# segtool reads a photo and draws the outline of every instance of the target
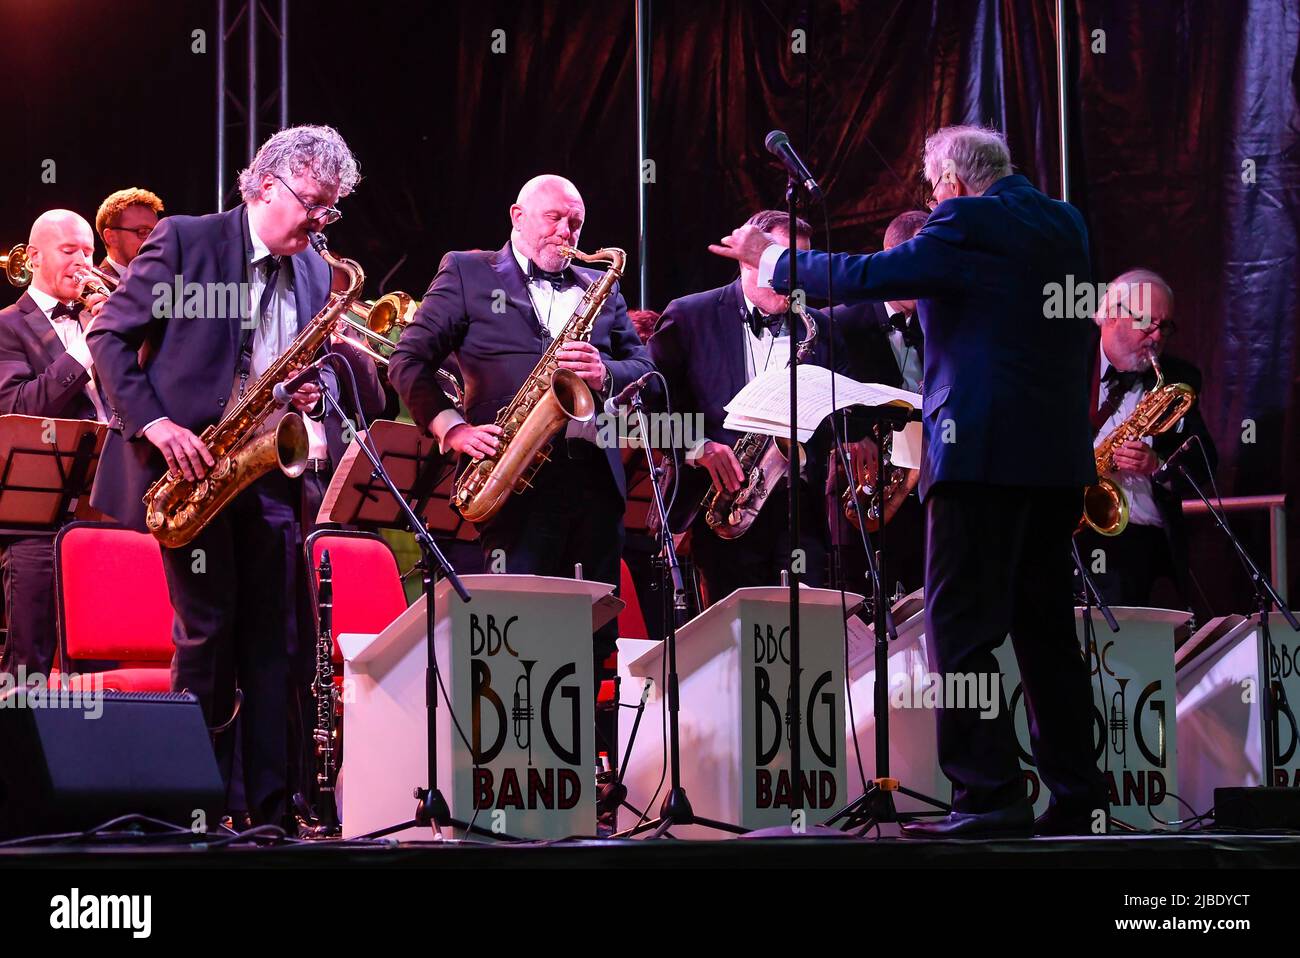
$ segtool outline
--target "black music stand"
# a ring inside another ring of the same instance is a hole
[[[92,420],[72,420],[20,415],[0,415],[0,534],[36,536],[54,535],[63,523],[73,518],[92,518],[88,503],[89,492],[107,429],[106,425]]]
[[[915,818],[947,813],[952,808],[942,801],[909,788],[889,774],[888,643],[897,639],[897,632],[884,587],[887,565],[886,539],[883,520],[877,535],[880,548],[878,559],[872,549],[864,518],[860,526],[871,585],[875,681],[873,687],[873,710],[875,722],[876,771],[863,794],[846,804],[825,822],[828,827],[843,819],[842,832],[857,829],[859,837],[880,823],[909,821]],[[884,449],[885,433],[901,430],[910,421],[920,421],[920,411],[908,406],[886,403],[875,407],[857,406],[851,415],[868,423],[876,444],[878,475],[874,494],[876,515],[885,516],[884,494],[888,486],[890,465]],[[933,806],[937,812],[898,812],[894,802],[894,791]],[[853,492],[854,507],[861,518],[868,514],[859,501],[852,473],[846,466],[846,475]]]
[[[366,507],[386,509],[392,521],[371,523],[405,529],[414,535],[421,550],[420,564],[426,609],[427,678],[426,683],[427,785],[415,787],[416,811],[412,819],[368,834],[365,838],[378,838],[413,827],[430,827],[439,839],[446,825],[494,838],[509,838],[453,818],[437,779],[437,705],[440,683],[434,636],[435,622],[434,585],[440,570],[463,601],[469,602],[470,595],[432,537],[426,521],[411,504],[426,507],[438,480],[429,478],[443,467],[445,458],[430,440],[426,451],[425,440],[414,426],[379,420],[363,437],[358,435],[350,445],[323,500],[320,514],[336,522],[349,513],[360,522]],[[327,390],[321,390],[327,414],[334,414],[344,423],[351,422],[335,397]],[[390,458],[407,483],[399,484],[389,472],[386,463]],[[394,439],[394,449],[386,451],[377,442],[379,435]],[[379,507],[381,489],[390,505]],[[422,504],[418,495],[427,489]]]

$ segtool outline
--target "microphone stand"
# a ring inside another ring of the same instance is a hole
[[[1264,575],[1231,528],[1224,514],[1216,508],[1182,462],[1178,459],[1177,467],[1183,478],[1206,506],[1218,526],[1228,539],[1250,580],[1256,596],[1256,610],[1260,627],[1267,681],[1262,706],[1263,713],[1264,757],[1261,769],[1262,786],[1272,785],[1275,771],[1274,762],[1279,715],[1282,710],[1293,717],[1280,676],[1275,683],[1273,676],[1273,648],[1270,626],[1270,612],[1275,606],[1292,629],[1300,632],[1300,622]]]
[[[379,479],[398,506],[421,551],[420,567],[426,610],[426,682],[427,786],[415,788],[416,810],[412,819],[368,833],[361,838],[378,838],[414,827],[431,827],[436,837],[442,840],[444,828],[451,827],[497,839],[512,840],[509,836],[476,826],[452,817],[449,806],[438,785],[437,705],[440,680],[434,640],[435,620],[434,588],[438,571],[444,575],[462,601],[469,602],[471,596],[427,529],[395,484],[380,459],[371,448],[368,439],[356,443],[372,466],[372,476]],[[347,423],[346,413],[327,387],[321,389],[327,415],[332,413]],[[345,363],[337,354],[327,354],[321,361],[336,360]]]
[[[788,177],[786,196],[788,223],[789,295],[785,320],[790,349],[789,363],[790,413],[789,454],[787,458],[787,487],[789,523],[789,556],[788,563],[790,652],[789,657],[789,687],[786,710],[790,764],[790,777],[792,792],[790,815],[803,806],[801,762],[800,630],[800,583],[794,557],[799,550],[799,474],[800,468],[797,393],[798,354],[797,315],[794,308],[795,297],[800,294],[797,281],[798,200],[802,184],[792,172]]]
[[[673,611],[666,623],[667,684],[666,693],[669,718],[669,742],[670,788],[661,805],[658,817],[612,836],[616,838],[632,837],[653,829],[652,839],[663,838],[673,826],[698,825],[736,834],[743,834],[748,830],[740,826],[695,815],[681,781],[679,723],[679,686],[676,651],[676,630],[686,621],[687,605],[685,585],[660,485],[661,467],[656,464],[648,440],[650,433],[641,395],[637,390],[630,399],[637,418],[641,442],[650,472],[650,488],[659,523],[660,550],[654,561],[664,587],[672,587]],[[610,801],[625,803],[626,789],[621,782],[630,754],[621,758],[619,779],[611,790]]]

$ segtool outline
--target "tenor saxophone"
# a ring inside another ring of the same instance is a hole
[[[289,477],[301,475],[306,466],[309,438],[301,415],[287,411],[273,430],[263,427],[271,415],[282,408],[273,395],[273,386],[299,373],[333,333],[364,284],[364,273],[357,262],[331,254],[321,233],[311,233],[311,243],[329,266],[344,270],[351,280],[346,290],[332,293],[323,309],[302,329],[292,343],[259,377],[232,409],[218,422],[205,429],[200,438],[216,462],[202,479],[192,482],[169,472],[156,481],[144,495],[147,528],[163,546],[176,549],[192,541],[234,497],[277,465]]]
[[[740,437],[733,447],[745,483],[733,494],[711,485],[701,504],[707,524],[718,537],[729,540],[738,538],[748,531],[777,485],[786,475],[790,452],[790,440],[750,431]],[[806,337],[797,345],[795,364],[805,363],[811,354],[816,338],[816,326],[804,308],[796,303],[791,308],[802,319]],[[800,473],[806,458],[802,444],[796,444]]]
[[[549,459],[548,449],[551,438],[570,421],[587,422],[595,415],[595,400],[587,384],[573,371],[559,368],[557,352],[567,342],[589,340],[595,320],[622,274],[627,253],[619,248],[603,248],[589,255],[570,247],[561,247],[562,254],[585,262],[608,262],[606,273],[591,284],[559,335],[553,340],[514,398],[497,414],[496,425],[502,429],[495,454],[470,463],[457,479],[450,502],[465,519],[479,524],[493,517],[507,503],[509,495],[528,489],[538,469]]]

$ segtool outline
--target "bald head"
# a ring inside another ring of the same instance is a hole
[[[32,286],[64,302],[74,299],[79,291],[75,276],[77,270],[93,260],[94,246],[93,233],[89,223],[81,216],[73,211],[58,209],[42,213],[33,224],[29,236],[28,249],[33,275]]]
[[[545,174],[533,178],[524,184],[510,210],[512,225],[511,241],[519,252],[546,271],[558,271],[566,266],[568,258],[559,251],[560,246],[578,246],[581,229],[585,218],[585,207],[576,186],[566,178],[553,174]]]

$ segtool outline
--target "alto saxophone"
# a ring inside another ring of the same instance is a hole
[[[738,539],[751,527],[758,514],[782,478],[786,477],[790,442],[788,438],[781,438],[750,431],[740,437],[732,448],[745,481],[740,489],[732,494],[712,485],[701,503],[708,526],[722,539]],[[795,364],[803,364],[811,354],[816,338],[816,326],[804,308],[796,303],[791,308],[803,321],[806,336],[797,347]],[[802,444],[796,444],[799,472],[803,467],[806,457]]]
[[[1133,412],[1095,448],[1095,465],[1100,478],[1097,484],[1085,487],[1084,510],[1078,529],[1088,526],[1103,536],[1113,536],[1121,534],[1128,524],[1129,510],[1127,499],[1120,487],[1105,474],[1115,471],[1114,450],[1125,442],[1161,434],[1174,427],[1196,401],[1196,393],[1185,383],[1165,384],[1162,370],[1153,351],[1150,355],[1151,364],[1157,375],[1156,384],[1138,403]]]
[[[502,431],[495,454],[470,463],[456,480],[450,504],[468,521],[479,523],[492,518],[505,504],[510,494],[528,489],[537,470],[549,459],[547,447],[554,434],[570,421],[588,422],[595,413],[595,400],[586,383],[574,371],[558,368],[557,351],[567,342],[589,340],[597,316],[623,272],[626,254],[621,248],[605,248],[588,255],[568,246],[560,248],[563,255],[587,262],[608,262],[607,270],[586,292],[559,335],[554,339],[511,402],[498,413],[496,424]]]
[[[289,477],[301,475],[306,466],[309,438],[301,415],[287,411],[273,430],[263,428],[269,417],[282,408],[273,397],[273,387],[303,370],[335,330],[353,300],[359,295],[365,279],[361,266],[349,259],[335,257],[328,249],[323,234],[311,233],[311,243],[329,266],[344,270],[351,279],[346,290],[332,293],[324,307],[245,393],[238,403],[218,422],[205,429],[200,438],[216,462],[203,479],[193,482],[168,472],[158,479],[145,494],[146,526],[165,548],[182,547],[194,539],[231,499],[277,465]]]

